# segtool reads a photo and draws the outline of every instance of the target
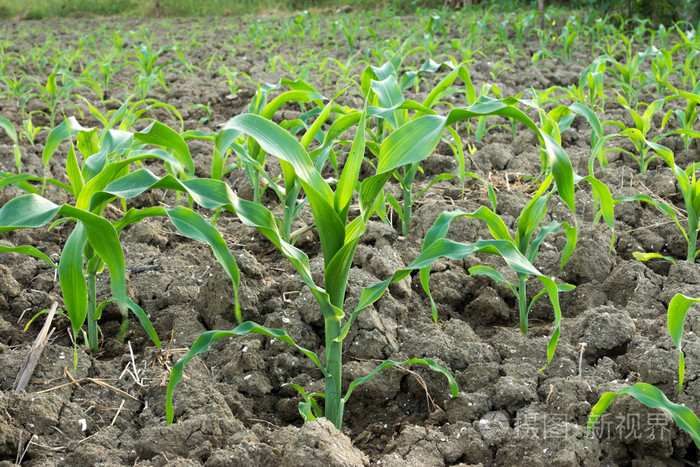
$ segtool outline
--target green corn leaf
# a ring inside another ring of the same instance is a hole
[[[652,198],[647,195],[641,194],[637,195],[624,197],[617,197],[613,199],[613,203],[616,204],[620,202],[635,201],[641,201],[653,205],[666,214],[674,221],[681,231],[687,242],[688,240],[688,235],[685,229],[680,223],[674,210],[667,204]]]
[[[28,182],[30,181],[43,182],[44,180],[48,183],[53,184],[68,192],[68,193],[72,195],[72,186],[64,184],[54,179],[44,179],[43,177],[39,177],[26,174],[14,174],[7,172],[0,172],[0,189],[1,189],[8,185],[15,185],[27,193],[40,194],[40,189],[35,188]]]
[[[608,392],[604,393],[592,409],[589,418],[587,426],[587,435],[590,433],[595,423],[603,414],[610,405],[613,399],[621,395],[627,394],[633,397],[648,407],[662,409],[669,413],[680,428],[687,432],[692,437],[696,447],[700,448],[700,421],[694,413],[686,407],[670,402],[660,390],[653,386],[642,382],[638,382],[632,386],[624,387],[616,392]]]
[[[68,205],[58,206],[46,199],[34,194],[30,194],[13,198],[0,209],[0,232],[4,232],[24,228],[40,227],[48,223],[57,215],[63,215],[75,218],[79,220],[78,226],[82,226],[75,235],[82,241],[74,240],[71,246],[82,251],[83,245],[82,236],[86,235],[89,243],[109,268],[112,292],[122,308],[126,308],[126,272],[123,254],[117,232],[109,221],[90,212]],[[80,269],[82,278],[82,252],[79,261],[72,253],[74,263],[71,270],[74,276],[76,265],[80,261]],[[61,263],[59,263],[59,277],[61,274]]]
[[[157,334],[150,320],[146,314],[141,307],[130,299],[127,298],[126,301],[127,307],[135,314],[141,325],[151,339],[158,348],[161,348],[161,344]]]
[[[365,123],[365,112],[363,112],[360,117],[355,137],[337,186],[334,201],[334,207],[336,212],[340,213],[342,221],[347,218],[347,214],[352,197],[354,193],[365,151],[365,135],[364,131]]]
[[[424,188],[417,192],[417,193],[413,198],[413,203],[420,198],[434,185],[444,180],[449,180],[455,178],[456,176],[452,174],[445,173],[441,173],[427,184]]]
[[[72,135],[77,135],[79,132],[84,131],[88,132],[92,130],[92,127],[88,128],[82,126],[73,116],[67,118],[52,130],[47,137],[46,143],[43,150],[42,157],[44,168],[46,168],[50,159],[53,155],[61,142],[67,139]]]
[[[610,248],[611,251],[614,244],[615,235],[614,234],[614,202],[610,191],[605,184],[601,182],[591,175],[582,178],[591,184],[593,195],[597,203],[600,207],[600,212],[602,215],[606,224],[610,229],[612,233]]]
[[[502,282],[507,284],[516,297],[518,293],[516,287],[504,278],[500,272],[489,266],[478,265],[472,267],[468,269],[469,274],[473,276],[479,275],[483,275],[488,277],[498,282]]]
[[[89,131],[82,131],[78,132],[77,137],[76,145],[81,154],[82,154],[84,159],[88,158],[91,155],[99,151],[100,147],[99,139],[97,134],[98,128],[94,128]]]
[[[641,261],[648,261],[654,259],[663,259],[671,262],[676,265],[676,261],[672,257],[668,256],[664,256],[660,254],[656,253],[636,252],[632,252],[633,256],[637,259]]]
[[[542,183],[527,205],[523,209],[517,221],[517,229],[515,239],[519,249],[522,253],[527,254],[532,236],[542,220],[546,213],[547,202],[550,196],[543,196],[553,181],[553,176],[549,175]],[[530,255],[531,262],[535,256]]]
[[[239,323],[242,322],[241,312],[238,297],[238,291],[240,280],[239,270],[236,262],[230,252],[226,243],[221,236],[217,229],[192,210],[182,207],[176,207],[176,208],[165,210],[168,216],[178,230],[186,236],[208,244],[210,245],[216,258],[222,265],[233,282],[234,290],[235,315]]]
[[[222,338],[236,336],[244,336],[252,333],[268,336],[286,343],[300,351],[314,362],[316,365],[325,375],[326,371],[315,353],[296,344],[285,331],[278,329],[268,328],[249,321],[241,324],[231,331],[209,331],[202,334],[195,340],[186,356],[181,359],[174,365],[170,375],[169,381],[166,393],[166,416],[168,424],[172,424],[174,417],[173,403],[172,396],[175,388],[182,378],[185,365],[194,357],[208,350],[212,342]]]
[[[367,382],[373,378],[376,374],[385,369],[396,366],[401,366],[409,364],[422,364],[427,366],[432,370],[443,374],[447,377],[449,384],[452,397],[458,397],[459,392],[457,383],[453,376],[443,367],[439,365],[432,359],[424,359],[415,358],[402,362],[398,362],[390,360],[386,360],[379,365],[371,372],[366,376],[356,379],[351,382],[343,399],[343,403],[346,403],[354,389],[358,386]]]
[[[66,162],[66,172],[72,188],[73,195],[78,196],[84,185],[84,180],[82,176],[75,152],[73,143],[70,141],[69,151]]]
[[[64,246],[59,264],[59,282],[66,307],[66,311],[71,323],[72,332],[74,337],[74,367],[77,367],[77,339],[79,332],[87,317],[88,300],[87,285],[84,275],[84,269],[83,250],[87,242],[87,235],[83,224],[79,222],[68,238]]]
[[[17,134],[15,129],[11,122],[7,118],[0,116],[0,127],[6,132],[8,136],[16,146],[18,142]]]
[[[173,150],[178,160],[186,170],[187,175],[190,177],[194,176],[195,169],[191,154],[188,146],[184,139],[175,131],[160,122],[155,121],[143,130],[133,134],[135,140],[148,144],[157,146]]]
[[[562,256],[560,266],[562,270],[566,264],[573,253],[575,249],[577,243],[578,237],[578,229],[576,225],[572,226],[565,222],[561,224],[565,227],[565,234],[567,238],[567,242],[562,252]],[[613,237],[614,240],[614,234]]]
[[[536,238],[532,242],[529,246],[529,250],[527,253],[527,257],[530,262],[534,262],[536,258],[539,251],[539,248],[547,235],[557,232],[562,225],[562,224],[556,221],[552,221],[545,226],[541,228]]]
[[[275,112],[283,105],[288,102],[301,102],[305,103],[313,101],[322,101],[326,99],[323,96],[314,91],[292,90],[291,91],[287,91],[278,96],[265,107],[260,114],[260,116],[266,119],[271,119]]]
[[[299,411],[305,421],[313,421],[324,416],[314,397],[322,397],[322,394],[315,393],[310,395],[299,385],[292,383],[286,383],[282,386],[290,386],[297,390],[304,400],[299,403]]]
[[[117,155],[121,155],[132,148],[133,140],[133,134],[129,132],[118,130],[110,130],[102,134],[102,141],[99,151],[86,157],[82,171],[83,178],[88,181],[100,173],[107,163],[109,162],[110,156]]]
[[[588,122],[592,129],[591,137],[591,147],[595,147],[598,141],[603,135],[603,126],[595,112],[591,109],[581,103],[573,103],[569,108],[575,113],[583,116]]]
[[[30,245],[25,245],[14,247],[9,247],[0,245],[0,252],[18,253],[35,257],[44,261],[56,269],[57,267],[55,264],[46,254],[39,250],[35,247]]]
[[[700,298],[696,298],[688,297],[682,294],[676,294],[669,304],[667,315],[667,324],[670,335],[674,343],[679,350],[679,392],[682,391],[684,376],[684,356],[682,350],[682,338],[685,321],[688,310],[695,303],[700,303]]]

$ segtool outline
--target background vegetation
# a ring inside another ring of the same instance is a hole
[[[0,19],[36,19],[61,17],[126,16],[146,17],[153,16],[236,16],[250,14],[256,15],[266,12],[289,12],[301,10],[351,8],[363,10],[374,9],[393,9],[399,12],[409,12],[418,8],[438,8],[448,5],[459,8],[469,2],[462,0],[291,0],[283,3],[278,0],[149,0],[145,1],[129,0],[36,0],[29,2],[13,0],[0,0]],[[610,14],[621,14],[627,17],[649,18],[652,22],[669,24],[674,21],[689,20],[695,25],[700,18],[700,0],[588,0],[556,1],[546,0],[544,4],[599,11],[601,15]],[[537,6],[536,0],[485,1],[471,0],[484,6],[498,6],[506,10]]]

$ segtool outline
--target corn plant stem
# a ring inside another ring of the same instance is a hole
[[[253,201],[257,203],[261,202],[261,196],[262,196],[260,188],[260,176],[255,170],[252,175],[251,180],[253,191]]]
[[[527,300],[526,285],[527,275],[523,274],[518,274],[518,295],[517,299],[519,308],[519,316],[521,332],[524,334],[526,334],[528,330],[528,307]]]
[[[403,207],[402,230],[402,235],[405,236],[408,234],[409,225],[410,223],[412,202],[411,195],[411,184],[403,188]]]
[[[687,256],[687,261],[692,263],[695,261],[697,244],[698,232],[697,226],[690,226],[689,231],[688,245]]]
[[[342,374],[342,342],[335,341],[336,337],[340,336],[341,328],[340,318],[326,317],[325,322],[326,358],[326,365],[327,375],[325,378],[325,417],[334,424],[337,429],[342,429],[344,405],[341,392]]]
[[[296,215],[297,209],[297,198],[301,188],[298,183],[294,188],[287,193],[284,200],[282,227],[282,239],[289,243],[292,237],[291,234],[292,224]]]
[[[98,342],[98,338],[97,325],[95,316],[96,308],[96,272],[88,271],[87,276],[88,302],[87,315],[87,326],[88,330],[87,335],[88,340],[87,345],[95,353],[99,351]]]

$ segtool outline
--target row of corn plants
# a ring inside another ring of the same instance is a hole
[[[325,324],[325,360],[294,342],[286,332],[243,320],[237,308],[239,326],[229,331],[209,331],[198,338],[187,355],[175,365],[168,387],[167,421],[173,421],[172,397],[187,362],[219,338],[257,333],[289,343],[312,360],[325,377],[325,393],[309,394],[300,386],[300,412],[307,421],[323,415],[341,428],[344,406],[354,389],[388,366],[421,363],[447,376],[453,396],[458,390],[450,373],[430,359],[383,362],[367,375],[341,388],[343,342],[359,313],[380,298],[390,284],[417,271],[437,320],[437,309],[429,290],[430,265],[439,258],[460,259],[477,252],[501,256],[518,280],[510,284],[499,270],[475,265],[468,273],[506,283],[517,299],[521,331],[526,332],[533,303],[546,293],[554,310],[555,327],[546,350],[547,364],[554,357],[562,317],[558,295],[574,288],[542,275],[533,265],[545,237],[563,229],[568,240],[561,259],[562,269],[577,245],[578,224],[553,221],[541,227],[550,200],[556,196],[574,213],[575,186],[589,184],[600,215],[612,230],[615,203],[646,202],[669,216],[688,241],[686,261],[696,261],[700,210],[699,162],[680,168],[663,138],[680,137],[687,151],[697,139],[698,69],[699,47],[691,25],[658,28],[613,17],[594,22],[574,16],[559,24],[548,15],[548,31],[535,27],[535,17],[514,15],[499,23],[488,20],[495,15],[487,10],[483,19],[445,13],[428,15],[421,21],[422,35],[397,38],[393,32],[406,30],[400,17],[385,17],[386,30],[366,20],[341,19],[332,29],[349,54],[345,59],[322,60],[311,52],[291,60],[272,53],[268,64],[297,76],[272,85],[259,85],[246,114],[233,117],[218,132],[184,131],[178,109],[147,96],[155,88],[168,93],[170,81],[191,77],[203,70],[216,70],[235,96],[244,78],[247,86],[255,83],[248,74],[232,68],[225,53],[210,57],[200,69],[186,55],[200,46],[196,38],[158,47],[147,29],[115,34],[98,49],[94,35],[68,51],[51,41],[25,54],[1,50],[0,72],[6,98],[18,106],[23,130],[4,117],[0,124],[13,143],[16,172],[0,173],[0,188],[11,185],[26,191],[0,208],[0,232],[74,222],[58,265],[33,246],[4,247],[0,250],[33,255],[56,267],[74,340],[82,333],[87,347],[98,350],[97,324],[104,306],[114,300],[124,315],[118,339],[124,338],[130,309],[157,346],[159,339],[141,308],[126,296],[126,276],[120,235],[129,225],[153,216],[167,217],[183,235],[208,243],[231,279],[233,295],[238,295],[239,269],[215,225],[220,212],[228,211],[266,237],[296,269],[320,306]],[[387,211],[393,209],[407,235],[414,203],[432,184],[452,177],[474,178],[487,185],[491,204],[469,213],[457,211],[441,214],[426,235],[420,255],[410,265],[362,291],[359,305],[350,312],[344,305],[350,266],[368,220],[375,215],[388,222]],[[513,233],[498,215],[496,192],[483,178],[466,170],[464,146],[487,135],[494,124],[535,133],[541,147],[542,171],[538,190],[519,216]],[[503,97],[496,86],[475,88],[467,67],[481,56],[503,56],[492,62],[492,78],[526,58],[525,43],[536,36],[540,49],[530,58],[534,66],[553,59],[568,64],[574,60],[576,43],[601,53],[583,73],[577,85],[532,92],[533,98]],[[662,161],[673,174],[683,197],[685,220],[672,205],[644,194],[613,198],[610,189],[596,178],[607,166],[606,152],[621,151],[635,160],[641,174]],[[230,53],[253,38],[272,49],[290,41],[321,40],[320,27],[310,14],[299,14],[277,29],[259,20],[230,42]],[[604,395],[592,411],[589,429],[617,394],[630,394],[649,406],[664,408],[700,444],[700,424],[692,412],[667,400],[656,388],[642,384]],[[313,281],[307,254],[296,247],[291,225],[304,205],[312,211],[324,261],[323,284]],[[576,175],[561,145],[561,135],[579,117],[591,126],[591,152],[587,175]],[[449,142],[457,160],[458,174],[441,174],[421,191],[414,192],[415,177],[441,140]],[[463,215],[486,223],[493,238],[465,245],[447,239],[451,220]],[[46,132],[42,175],[23,174],[21,145],[23,137],[31,143],[39,131]],[[161,207],[129,208],[129,200],[151,189],[175,190],[182,205],[169,209]],[[211,140],[213,155],[210,178],[195,178],[189,139]],[[669,308],[669,332],[679,348],[685,314],[695,298],[675,298]],[[253,189],[253,201],[240,199],[222,179],[228,172],[243,169]],[[72,116],[56,124],[62,113],[83,114],[71,96],[84,88],[83,102],[98,127],[85,127]],[[47,166],[63,141],[69,146],[64,174],[52,179]],[[623,108],[633,124],[602,120],[597,116],[612,104]],[[113,297],[97,300],[96,277],[108,268]],[[165,109],[181,125],[178,131],[147,117],[152,109]],[[90,102],[96,96],[103,107],[116,88],[126,96],[115,110],[102,112]],[[283,208],[281,219],[260,202],[265,189],[273,190]],[[74,202],[57,206],[47,198],[47,184],[66,191]],[[300,117],[277,124],[280,108],[297,105]],[[345,89],[363,99],[362,109],[341,105]],[[543,287],[528,303],[526,285],[532,275]],[[385,195],[384,187],[396,179],[404,196]],[[403,97],[406,90],[427,91],[422,103]],[[144,159],[163,166],[165,177],[141,166]],[[340,91],[328,100],[320,90],[334,81]],[[278,159],[282,174],[269,174],[268,156]],[[374,173],[359,181],[361,163],[368,162]],[[31,101],[41,102],[45,110],[24,112]],[[105,210],[115,200],[119,205],[117,220]],[[336,182],[322,176],[329,163],[336,174]],[[42,113],[47,127],[34,127],[36,113]],[[348,151],[341,150],[347,134],[354,135]],[[352,200],[358,200],[359,214],[350,216]],[[53,60],[34,60],[53,49]],[[609,146],[627,140],[633,149]],[[679,380],[682,388],[684,364],[681,352]],[[127,83],[118,82],[127,70],[132,74]],[[464,105],[453,105],[452,95],[459,95]],[[639,259],[649,260],[659,255],[640,253]],[[34,62],[45,79],[35,79]],[[491,24],[497,24],[496,34],[486,34]],[[485,32],[458,39],[463,32]],[[435,81],[439,70],[450,70]],[[204,209],[215,212],[208,221]],[[662,132],[672,121],[675,129]]]

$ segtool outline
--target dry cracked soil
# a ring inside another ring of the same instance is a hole
[[[678,355],[666,329],[666,308],[674,293],[700,297],[700,264],[640,263],[631,255],[642,249],[684,258],[684,238],[655,208],[627,203],[616,207],[615,241],[604,223],[594,223],[590,189],[577,190],[579,245],[562,271],[558,266],[566,238],[562,232],[547,239],[535,264],[541,271],[577,286],[574,291],[560,294],[563,313],[560,341],[553,361],[543,370],[554,317],[550,303],[543,298],[534,307],[527,336],[519,331],[517,304],[509,288],[484,276],[471,277],[466,270],[481,263],[506,272],[506,265],[497,257],[477,255],[458,261],[440,260],[433,268],[431,286],[438,309],[437,324],[416,275],[392,285],[385,296],[361,314],[347,339],[344,351],[344,383],[366,374],[382,359],[432,358],[452,372],[460,387],[459,397],[452,399],[444,376],[417,367],[388,369],[355,391],[347,404],[342,433],[325,420],[303,423],[297,409],[299,395],[287,382],[322,391],[322,375],[307,358],[280,342],[259,336],[223,339],[189,365],[175,395],[175,424],[165,424],[165,392],[170,368],[202,331],[235,327],[231,283],[207,246],[179,235],[166,220],[145,220],[123,232],[130,297],[147,312],[165,346],[157,350],[133,319],[124,346],[113,341],[119,326],[119,310],[108,306],[100,322],[103,344],[99,355],[79,349],[76,371],[66,318],[55,319],[55,330],[26,391],[10,391],[18,370],[41,326],[41,317],[24,332],[28,318],[62,298],[54,270],[39,260],[15,254],[0,254],[0,466],[78,465],[205,466],[248,465],[344,466],[541,465],[694,465],[699,455],[690,437],[663,413],[643,406],[630,398],[618,398],[585,444],[587,417],[602,393],[641,381],[659,386],[671,399],[700,411],[700,353],[698,313],[690,312],[686,329],[686,387],[677,395]],[[223,215],[217,224],[240,266],[243,316],[269,327],[282,328],[305,347],[323,354],[322,315],[297,273],[265,239],[231,215]],[[486,191],[477,182],[468,182],[465,191],[452,179],[437,184],[417,203],[408,236],[399,236],[396,227],[372,220],[358,248],[350,275],[347,308],[356,304],[362,287],[386,278],[419,255],[422,237],[442,210],[471,211],[488,202]],[[523,129],[516,135],[497,129],[487,134],[466,168],[490,179],[498,190],[498,211],[510,229],[537,186],[527,175],[539,174],[540,160],[535,136]],[[246,86],[234,99],[216,77],[203,73],[171,82],[169,94],[155,88],[153,95],[183,110],[194,103],[211,102],[215,119],[206,127],[211,130],[245,109],[254,90]],[[608,169],[600,176],[616,196],[651,191],[678,204],[678,192],[669,168],[654,163],[646,176],[639,176],[632,159],[612,152]],[[583,67],[551,61],[546,72],[524,68],[498,77],[504,96],[535,86],[542,88],[576,82]],[[73,225],[65,223],[51,230],[39,229],[2,234],[2,245],[32,244],[56,259]],[[588,123],[577,118],[563,136],[563,145],[578,172],[584,173],[590,151]],[[457,169],[449,147],[441,145],[426,162],[424,180]],[[455,222],[450,237],[466,243],[491,236],[482,222],[462,219]],[[239,65],[268,83],[280,78],[264,72],[265,55],[260,51],[238,57]],[[317,277],[323,265],[316,233],[303,234],[297,245],[307,252]],[[212,150],[195,141],[191,146],[199,175],[207,176]],[[41,171],[42,134],[34,146],[23,147],[27,171]],[[172,195],[156,192],[134,200],[135,205],[175,204]],[[572,219],[569,211],[554,197],[544,221]],[[3,133],[0,137],[3,170],[12,170],[11,144]],[[246,176],[236,169],[225,180],[244,197]],[[474,83],[489,81],[489,67],[479,62],[470,67]],[[198,109],[184,111],[185,128],[200,128]],[[0,103],[0,112],[19,125],[15,102]],[[54,175],[62,173],[64,146],[48,167]],[[686,154],[677,140],[677,158],[697,159],[697,140]],[[53,23],[33,23],[36,43]],[[0,205],[19,193],[13,186],[0,191]],[[627,118],[612,104],[605,118]],[[56,189],[46,195],[56,203],[68,200]],[[98,284],[100,296],[108,296],[105,276]],[[361,97],[350,94],[347,105],[361,105]],[[310,212],[301,211],[298,227],[309,221]],[[282,109],[287,120],[299,112],[291,107]],[[195,61],[211,54],[204,45]],[[165,113],[155,117],[174,124]]]

